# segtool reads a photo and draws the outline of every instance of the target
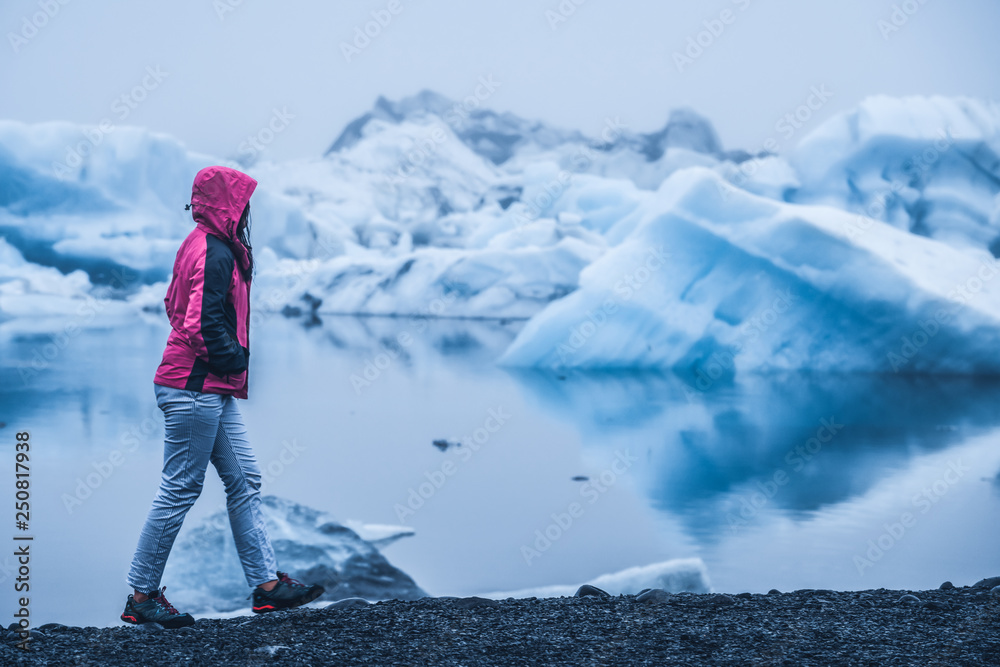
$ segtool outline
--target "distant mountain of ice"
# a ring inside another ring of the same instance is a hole
[[[338,523],[324,512],[275,496],[263,496],[262,503],[264,517],[280,568],[301,581],[322,584],[327,590],[321,599],[334,600],[357,596],[372,600],[387,599],[416,599],[427,595],[409,576],[388,562],[378,549],[414,532],[411,527]],[[170,587],[172,601],[195,612],[228,611],[247,607],[248,588],[235,548],[226,511],[222,510],[211,515],[177,542],[167,563],[164,579]],[[364,540],[357,531],[367,536]]]
[[[539,123],[426,91],[395,102],[380,98],[372,109],[347,126],[322,157],[278,163],[262,161],[245,168],[260,181],[253,205],[258,271],[254,293],[256,311],[315,317],[327,313],[461,317],[534,318],[505,357],[506,363],[551,365],[557,344],[593,313],[595,295],[631,278],[643,241],[667,242],[665,270],[564,365],[703,367],[707,358],[738,343],[742,351],[733,368],[885,369],[889,352],[903,356],[908,371],[982,372],[993,368],[974,339],[990,345],[996,331],[992,258],[1000,249],[1000,107],[963,98],[872,98],[819,126],[785,157],[724,149],[709,121],[690,110],[674,110],[662,130],[642,134],[613,119],[585,133]],[[9,255],[27,262],[18,279],[0,278],[0,322],[38,312],[72,314],[84,299],[107,295],[138,310],[158,311],[175,250],[193,223],[183,209],[195,171],[220,159],[191,153],[171,137],[125,126],[108,131],[65,123],[26,124],[0,120],[0,231]],[[745,327],[767,295],[784,290],[799,296],[789,314],[755,335]],[[926,324],[939,307],[963,306],[946,323]],[[975,291],[959,304],[954,295],[963,288]],[[62,282],[47,270],[78,276]]]
[[[511,113],[498,113],[482,106],[476,97],[472,102],[452,100],[432,91],[424,90],[419,93],[394,102],[380,96],[372,109],[349,123],[326,152],[326,156],[352,148],[366,138],[366,128],[372,121],[399,124],[421,118],[433,117],[447,124],[470,150],[496,165],[502,165],[519,153],[535,154],[558,149],[568,144],[589,145],[605,152],[624,147],[643,155],[648,162],[657,161],[669,148],[679,148],[718,157],[724,155],[721,143],[710,121],[693,110],[685,108],[673,110],[663,129],[652,133],[638,133],[619,127],[610,136],[600,133],[592,139],[581,132],[553,127],[542,122],[528,120]],[[484,78],[484,95],[489,94],[498,86]],[[739,151],[729,155],[736,157]]]
[[[585,138],[581,133],[553,128],[542,123],[529,121],[510,113],[498,113],[490,109],[480,107],[477,99],[475,104],[452,100],[432,91],[424,90],[417,94],[394,102],[382,97],[377,98],[374,108],[348,124],[327,151],[327,155],[353,147],[364,139],[366,127],[373,119],[389,123],[401,123],[419,117],[434,116],[451,126],[463,143],[479,155],[497,165],[506,161],[519,149],[530,143],[541,149],[551,149],[568,142],[585,142]],[[490,81],[486,80],[484,95],[491,93]]]

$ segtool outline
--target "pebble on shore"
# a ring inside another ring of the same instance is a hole
[[[125,626],[80,628],[51,623],[34,628],[28,652],[14,648],[19,635],[11,628],[0,632],[0,665],[133,665],[138,654],[143,665],[186,665],[309,664],[368,665],[399,664],[472,665],[596,664],[608,665],[663,664],[690,665],[785,664],[1000,664],[1000,600],[994,592],[1000,583],[915,592],[882,589],[844,592],[809,590],[761,594],[672,594],[657,588],[634,595],[613,595],[586,585],[573,597],[533,599],[439,598],[374,603],[348,598],[328,606],[225,619],[201,619],[193,626],[177,630]]]

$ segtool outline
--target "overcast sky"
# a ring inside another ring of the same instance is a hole
[[[475,92],[480,76],[499,84],[485,105],[597,135],[609,116],[637,131],[659,130],[673,107],[688,105],[712,119],[726,148],[757,149],[766,138],[784,140],[775,123],[809,99],[813,87],[830,95],[796,132],[793,142],[824,118],[877,93],[966,95],[1000,101],[1000,2],[993,0],[726,0],[688,1],[582,0],[388,0],[267,2],[260,0],[103,1],[5,0],[0,7],[0,117],[32,122],[57,119],[95,125],[103,120],[144,126],[176,136],[191,149],[223,157],[235,155],[239,143],[268,124],[275,108],[293,116],[268,149],[275,159],[320,155],[348,121],[367,110],[379,94],[395,99],[428,88],[459,100]],[[387,25],[368,25],[376,37],[354,46],[356,31],[372,20],[374,11]],[[119,99],[145,83],[127,105]],[[704,45],[687,52],[691,39]],[[344,43],[358,49],[345,56]]]

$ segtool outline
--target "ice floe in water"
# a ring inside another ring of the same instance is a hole
[[[327,513],[275,496],[263,496],[262,508],[268,532],[275,550],[279,568],[300,581],[321,584],[327,589],[321,600],[335,600],[355,596],[372,600],[387,599],[416,599],[427,595],[409,575],[395,567],[378,550],[399,538],[414,534],[412,528],[400,526],[368,525],[357,522],[338,523]],[[250,592],[237,555],[227,513],[223,510],[212,514],[178,540],[168,560],[163,580],[170,588],[170,601],[195,613],[224,612],[248,608],[247,596]],[[353,526],[369,539],[364,539],[348,525]]]
[[[632,567],[617,572],[605,574],[586,581],[567,585],[555,585],[527,588],[513,591],[488,593],[482,596],[495,599],[534,597],[550,597],[573,596],[579,587],[584,584],[595,586],[613,595],[637,594],[644,589],[658,588],[671,592],[681,592],[706,593],[711,591],[707,570],[702,560],[698,558],[685,558]]]

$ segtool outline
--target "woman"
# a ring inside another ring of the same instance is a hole
[[[196,226],[179,247],[173,269],[173,276],[164,301],[172,328],[154,382],[155,397],[165,419],[164,465],[160,486],[142,530],[128,577],[133,594],[129,595],[121,619],[130,623],[158,622],[165,627],[181,627],[195,623],[190,614],[179,613],[165,598],[159,586],[166,560],[185,516],[201,492],[208,463],[213,463],[225,486],[230,523],[247,582],[253,589],[253,611],[258,613],[295,607],[315,599],[325,591],[320,585],[306,586],[277,571],[275,554],[266,531],[259,500],[261,474],[248,440],[236,398],[247,398],[249,294],[253,272],[249,200],[257,184],[253,178],[230,168],[216,166],[203,169],[195,176],[190,207]]]

